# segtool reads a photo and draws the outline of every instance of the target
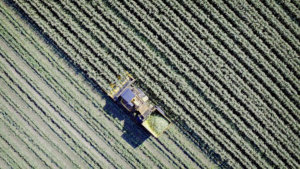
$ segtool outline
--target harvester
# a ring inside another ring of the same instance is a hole
[[[125,108],[134,118],[136,122],[140,124],[154,136],[157,138],[169,127],[171,123],[169,119],[168,119],[163,111],[160,107],[154,105],[145,94],[142,90],[134,86],[135,79],[128,73],[124,73],[126,74],[122,76],[118,76],[118,80],[113,84],[111,84],[111,90],[107,93],[113,100],[121,106]]]

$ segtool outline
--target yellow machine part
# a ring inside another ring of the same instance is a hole
[[[129,78],[133,79],[132,75],[130,73],[126,72],[125,73],[125,74],[121,76],[122,75],[119,75],[117,76],[118,80],[116,83],[110,84],[111,90],[107,91],[107,94],[112,98],[114,98],[115,94],[117,94],[122,87],[123,86],[131,79]]]

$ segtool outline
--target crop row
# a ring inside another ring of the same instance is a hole
[[[136,9],[136,8],[135,7],[135,9]],[[153,25],[153,24],[152,23],[152,25]]]
[[[3,115],[4,119],[1,119],[2,121],[10,131],[12,134],[13,132],[13,137],[15,137],[25,144],[30,151],[35,155],[33,156],[29,155],[31,154],[26,154],[26,155],[30,162],[31,162],[36,165],[35,166],[35,167],[39,166],[40,168],[39,163],[35,164],[37,162],[41,162],[44,166],[53,168],[57,168],[62,167],[62,163],[58,160],[56,156],[52,156],[46,149],[45,144],[44,146],[41,142],[40,143],[36,137],[34,137],[32,132],[29,132],[21,126],[7,114],[9,113],[6,109],[6,111]],[[38,161],[34,160],[35,158],[39,160]],[[11,138],[7,140],[12,140]],[[23,147],[21,146],[19,145],[19,147]],[[56,162],[59,161],[59,163]]]
[[[204,106],[199,105],[199,102],[198,104],[198,108],[200,111],[205,112],[212,112],[212,113],[208,113],[209,115],[213,115],[214,112],[210,110],[211,111],[204,110],[206,109],[202,110],[204,109],[201,110],[201,108],[199,108]],[[214,120],[212,119],[216,119],[219,117],[213,118],[215,117],[206,117],[204,118],[209,118],[211,122],[212,121]],[[192,97],[194,96],[190,97],[191,98],[195,99],[196,100],[197,98],[197,96]],[[198,102],[197,101],[195,101],[197,102],[193,101],[194,104]],[[192,110],[196,110],[192,108],[193,109],[189,109],[189,111]],[[171,59],[176,61],[176,58],[172,59],[174,58]],[[204,104],[205,105],[204,101],[203,103],[202,101],[202,105]],[[168,56],[171,56],[171,54],[168,54]],[[182,74],[186,74],[183,72],[182,70]],[[192,79],[197,79],[197,77],[196,77]],[[198,118],[202,120],[204,119],[202,118]],[[217,122],[215,123],[221,124],[219,121],[219,123]],[[200,82],[197,84],[202,83],[204,82]],[[191,74],[188,75],[191,76]],[[203,75],[204,74],[200,75],[203,76]],[[223,133],[225,133],[224,130]],[[136,9],[138,8],[133,8]],[[155,24],[150,24],[153,25]],[[220,131],[220,126],[219,129]],[[223,121],[222,123],[224,123]]]
[[[18,95],[22,96],[22,99],[26,101],[27,101],[27,103],[31,108],[31,109],[35,110],[38,114],[43,113],[47,116],[46,117],[49,122],[50,119],[50,123],[45,122],[54,132],[53,128],[61,130],[63,134],[57,134],[61,139],[65,141],[69,138],[76,145],[75,140],[72,139],[76,137],[72,136],[74,137],[70,137],[70,133],[66,133],[66,131],[64,130],[62,130],[61,124],[57,124],[59,123],[59,121],[56,123],[57,122],[52,119],[56,117],[52,117],[48,114],[45,113],[49,113],[49,111],[47,109],[43,108],[37,104],[36,99],[33,97],[31,97],[29,96],[30,92],[29,92],[21,86],[15,80],[14,84],[18,86],[16,87],[14,86],[12,85],[14,91],[18,93]],[[92,165],[94,163],[88,160],[87,163]],[[33,102],[32,104],[36,105],[35,106],[35,107],[29,104],[28,102]],[[73,149],[75,148],[76,150],[76,146],[71,146],[69,147]],[[16,91],[16,89],[17,88],[22,91],[19,93],[21,91]],[[77,154],[81,155],[81,153],[77,152]],[[53,127],[52,123],[54,123],[55,126]],[[81,147],[79,146],[78,145],[78,141],[77,143],[77,147]],[[80,149],[81,151],[87,149]],[[37,108],[40,111],[36,111]],[[12,79],[7,75],[8,78]],[[40,117],[45,118],[45,117],[40,116]],[[66,144],[70,145],[70,143],[68,143]],[[23,96],[25,93],[25,99],[24,96]],[[65,136],[62,135],[67,135],[67,137]],[[7,83],[12,83],[10,82],[9,82]],[[64,139],[61,138],[64,137]],[[30,82],[29,84],[31,84]],[[57,132],[56,130],[55,132]]]
[[[290,18],[291,21],[296,22],[294,23],[298,26],[300,26],[300,12],[299,14],[300,10],[298,9],[297,9],[296,5],[291,2],[287,1],[282,2],[276,1],[274,2],[280,7],[281,7],[285,15],[283,15],[284,17],[289,18]],[[288,16],[290,17],[287,17]]]
[[[273,120],[280,120],[281,115],[280,117],[279,115],[279,118],[274,119],[274,117],[271,118],[268,118],[269,124],[267,125],[273,125],[273,127],[274,127],[274,123],[275,124]],[[282,126],[283,126],[282,122],[278,121],[282,124],[279,124],[275,125],[276,126],[280,127],[278,129],[282,130]],[[273,114],[273,117],[274,115],[273,111],[268,110],[267,112],[271,112],[268,114],[271,115]],[[282,133],[280,133],[278,132],[276,132],[277,135],[277,133],[281,134],[281,136],[283,132],[284,133],[286,133],[286,131],[282,131]],[[269,106],[264,105],[263,108],[267,108]],[[255,96],[255,93],[250,94],[253,96]],[[222,23],[226,23],[226,21],[222,21]],[[247,100],[247,98],[243,98],[243,100]],[[277,136],[274,138],[276,139],[279,137]],[[281,141],[284,142],[289,140],[283,140],[285,141]],[[272,130],[268,131],[272,133]],[[204,5],[208,7],[207,8],[210,6],[206,5]],[[219,17],[217,17],[220,19],[223,19]],[[208,13],[210,12],[206,12],[204,13]],[[212,13],[216,13],[218,12],[214,12]],[[286,137],[285,135],[282,136]],[[293,136],[293,134],[290,135]],[[240,93],[239,95],[241,96]],[[245,86],[244,84],[243,86]],[[263,121],[262,119],[261,121]],[[295,122],[294,124],[296,124]],[[275,115],[276,117],[276,114]],[[297,135],[297,132],[296,133]]]
[[[167,20],[163,20],[160,22],[164,23],[168,23],[168,21]],[[175,18],[177,17],[171,16],[168,17],[171,18]],[[187,41],[184,43],[188,44],[190,42]],[[189,46],[196,46],[197,48],[197,45],[192,45],[192,44]],[[247,98],[243,98],[243,100],[247,100]],[[187,28],[185,28],[185,31],[189,29]],[[241,94],[236,94],[239,96],[241,96]],[[147,7],[148,9],[150,8],[148,7]],[[166,24],[169,25],[171,24]],[[160,6],[162,6],[161,4]],[[170,13],[169,11],[168,13]],[[261,119],[260,121],[262,121]],[[275,138],[277,138],[276,136]],[[159,5],[158,4],[158,6],[159,6]],[[177,23],[178,23],[178,22],[177,21]],[[174,30],[173,29],[173,31],[174,31]],[[178,34],[179,34],[179,33],[178,32]],[[202,46],[203,46],[203,45],[202,44]],[[251,103],[250,104],[251,106]],[[255,107],[255,106],[254,105],[254,107]],[[272,123],[271,122],[271,124],[272,124]],[[286,139],[286,141],[287,141],[287,140]]]
[[[257,4],[259,5],[264,5],[267,10],[261,12],[266,12],[266,14],[270,14],[270,16],[269,17],[277,19],[273,21],[279,21],[279,29],[282,25],[287,31],[284,33],[292,34],[292,36],[290,37],[284,37],[284,38],[288,44],[292,43],[294,39],[297,39],[299,43],[300,38],[297,32],[300,30],[299,25],[297,25],[296,18],[296,17],[293,19],[291,19],[282,7],[284,6],[284,3],[282,3],[282,5],[277,4],[275,1],[266,1],[264,0]],[[297,52],[297,54],[300,54],[299,46],[295,45],[296,44],[291,44],[291,45]],[[255,5],[255,3],[257,3],[257,1],[254,1],[253,4],[251,5]],[[293,39],[292,41],[288,41],[289,38]],[[261,15],[264,17],[268,17],[268,16]]]
[[[222,15],[230,15],[226,17],[227,21],[228,19],[232,25],[240,31],[241,31],[246,38],[247,39],[251,42],[252,41],[253,46],[258,45],[263,43],[259,43],[261,39],[267,46],[268,47],[260,49],[256,48],[260,51],[269,51],[269,49],[276,48],[271,45],[272,42],[268,42],[266,38],[257,30],[256,30],[254,26],[250,25],[248,26],[252,29],[248,29],[243,32],[243,29],[239,28],[241,24],[245,30],[245,28],[247,28],[245,17],[243,16],[243,12],[240,11],[239,8],[233,8],[233,6],[229,3],[225,5],[223,4],[215,5],[219,7],[218,9],[221,9],[227,5],[228,5],[229,9],[224,9],[224,11],[218,10],[224,14]],[[279,64],[277,64],[282,62],[279,60],[275,60],[271,61],[267,59],[269,63],[276,63],[272,66],[279,72],[283,71],[289,75],[290,73],[290,76],[282,76],[284,80],[288,81],[293,87],[296,91],[298,94],[298,89],[296,84],[292,85],[291,81],[297,82],[298,81],[297,77],[288,80],[287,77],[293,77],[289,71],[288,73],[288,69],[283,69],[281,70],[277,68],[280,67],[284,68],[285,66],[289,67],[287,65]],[[299,119],[298,115],[293,113],[294,112],[289,112],[295,120],[299,120]],[[273,51],[274,57],[279,56],[284,56],[287,54],[279,54],[278,52],[274,52]],[[237,16],[243,21],[237,22],[240,20],[236,19],[234,21],[230,21],[231,19],[229,18],[235,18],[233,17]],[[254,40],[253,42],[252,39],[256,39],[257,44],[256,45]],[[253,30],[254,35],[251,34],[251,30]],[[234,14],[229,11],[233,10]],[[259,37],[259,40],[254,37]],[[267,53],[266,52],[265,57],[267,57]],[[247,37],[251,37],[252,38],[247,38]],[[276,49],[273,50],[276,51]],[[270,27],[265,27],[268,28]],[[284,73],[279,73],[282,74]]]
[[[82,16],[80,12],[79,14],[77,11],[81,10],[80,9],[74,8],[71,7],[73,7],[72,4],[67,4],[69,5],[65,6],[65,8],[69,10],[70,11],[75,11],[76,13],[72,16],[77,16],[75,17],[80,18],[81,21],[83,21],[83,25],[87,26],[88,28],[89,24],[88,22],[84,22],[84,19],[85,21],[86,17]],[[84,10],[86,11],[84,12],[88,12],[92,9],[90,8]],[[89,18],[91,17],[90,14],[86,14]],[[86,4],[83,8],[86,8],[87,7]],[[97,21],[101,22],[101,21],[97,19]],[[92,28],[90,28],[93,30],[96,30]],[[68,8],[72,8],[70,9],[68,9]],[[78,5],[77,6],[78,8]]]
[[[26,168],[32,167],[31,163],[30,165],[27,159],[25,159],[23,155],[18,151],[16,151],[18,150],[7,141],[9,140],[6,140],[1,134],[0,136],[0,142],[2,146],[1,146],[8,155],[9,153],[10,158],[12,158],[14,162],[12,163],[16,163],[17,159],[18,161],[18,166],[23,167],[28,167]]]
[[[33,127],[35,131],[39,133],[39,135],[43,135],[41,137],[45,139],[49,142],[50,142],[50,141],[49,137],[48,139],[45,133],[40,133],[39,127],[33,123],[31,119],[32,119],[32,117],[28,117],[21,107],[20,109],[19,106],[12,101],[10,99],[10,102],[12,105],[13,103],[16,109],[17,107],[18,111],[22,117],[29,125]],[[55,147],[58,151],[59,152],[61,153],[59,154],[64,154],[64,152],[61,152],[61,148],[58,148],[55,144],[51,143],[51,145]],[[79,165],[75,164],[74,163],[71,159],[69,159],[70,158],[66,155],[65,155],[72,163],[77,166]],[[17,65],[13,62],[10,63],[15,65]],[[66,148],[62,148],[64,149],[65,152],[66,150]],[[11,58],[9,57],[5,56],[7,57],[5,58]],[[46,123],[45,120],[44,122]],[[34,110],[33,108],[32,110]],[[60,145],[59,143],[58,145]]]
[[[16,159],[11,157],[12,154],[6,153],[7,150],[4,150],[1,146],[0,148],[0,160],[1,160],[6,164],[1,163],[4,168],[7,167],[11,166],[12,167],[17,169],[21,169],[21,167],[17,164]]]
[[[81,156],[83,160],[85,160],[87,164],[93,166],[93,162],[90,160],[85,159],[87,158],[82,157],[82,154],[80,151],[84,151],[83,154],[88,156],[91,157],[85,153],[86,149],[79,149],[76,147],[81,147],[78,145],[78,141],[77,144],[73,138],[76,138],[68,133],[65,132],[69,132],[68,131],[61,129],[63,128],[61,124],[57,124],[54,120],[52,116],[51,118],[50,115],[45,113],[49,113],[49,111],[43,107],[37,106],[37,103],[35,99],[34,101],[34,98],[29,97],[27,92],[29,92],[18,85],[17,86],[11,85],[11,89],[18,94],[35,113],[39,115],[39,117],[43,119],[44,123],[48,125],[51,130],[63,141],[74,151],[80,156]],[[15,85],[19,83],[17,83],[9,81],[7,81],[7,83],[12,84],[14,83]],[[44,113],[45,116],[41,115],[41,113]],[[54,123],[55,126],[54,127],[52,123]],[[12,80],[11,77],[10,80]],[[34,105],[34,106],[32,105],[33,103]],[[25,93],[25,97],[24,95]],[[71,143],[70,141],[71,139]]]
[[[248,78],[248,76],[246,75],[244,75],[243,74],[245,73],[236,73],[242,75],[240,78]],[[238,62],[232,62],[236,64],[233,65],[231,64],[228,66],[233,67],[234,65],[238,65],[240,63]],[[257,80],[255,79],[252,78],[252,79],[248,81],[249,80],[245,81],[248,83],[254,81],[252,80]],[[243,68],[238,68],[240,69],[234,69],[235,71],[236,72],[241,70]],[[224,58],[224,62],[228,64],[229,61],[225,59]],[[247,66],[247,64],[245,64],[245,62],[243,62],[243,60],[238,60],[241,61],[242,61],[244,67],[245,65]],[[261,98],[263,98],[267,96],[269,96],[265,94],[261,96],[263,97]],[[251,86],[255,86],[254,89],[254,90],[258,91],[257,90],[255,87],[258,85],[253,85]],[[251,69],[247,69],[251,72],[254,70]],[[240,57],[236,55],[235,57],[238,58]],[[264,83],[266,83],[261,80],[259,81]],[[291,110],[289,108],[289,106],[287,110]],[[218,28],[215,28],[211,30],[217,29]],[[257,75],[254,77],[258,77]],[[270,89],[272,88],[266,87]],[[271,94],[275,94],[273,93],[275,92],[271,93]],[[284,107],[287,108],[287,106]],[[233,61],[235,60],[230,60]],[[242,77],[244,76],[245,76],[246,77]],[[204,22],[203,24],[205,24]],[[264,86],[266,86],[265,84]],[[225,52],[226,54],[226,51]],[[281,103],[282,105],[282,102]]]
[[[5,114],[1,114],[4,119],[1,119],[1,129],[3,129],[3,131],[0,136],[1,139],[6,142],[7,145],[23,159],[27,166],[33,167],[33,166],[37,167],[38,166],[37,161],[33,160],[35,158],[39,158],[37,159],[42,161],[40,162],[44,162],[42,158],[37,155],[32,149],[36,148],[31,145],[33,144],[25,144],[27,143],[22,144],[22,143],[24,140],[22,137],[17,136],[15,133],[12,133],[10,132],[11,128],[4,124],[4,121],[6,112],[3,113]],[[26,149],[31,150],[32,154],[26,154]],[[15,146],[18,144],[20,146]],[[27,140],[25,140],[25,141],[29,141]],[[14,139],[17,138],[19,139]],[[4,125],[6,126],[3,126]]]
[[[22,109],[8,97],[6,96],[3,98],[6,99],[9,104],[14,107],[15,111],[18,112],[20,117],[18,117],[14,116],[13,119],[16,119],[21,118],[24,122],[25,123],[29,126],[30,126],[32,130],[39,135],[39,137],[43,138],[46,142],[50,143],[51,147],[53,147],[57,150],[54,151],[57,151],[71,162],[72,164],[78,168],[81,168],[76,164],[75,164],[73,160],[71,160],[67,154],[52,141],[51,140],[47,135],[46,133],[42,132],[39,128],[32,120],[26,113],[24,113],[23,109]],[[4,93],[1,94],[4,96]],[[35,138],[37,137],[32,137]]]
[[[298,42],[299,44],[300,39],[298,34],[296,33],[300,31],[298,26],[292,26],[294,22],[286,21],[284,17],[281,16],[283,12],[278,12],[279,9],[280,11],[280,7],[275,7],[274,5],[270,5],[270,2],[266,1],[254,1],[247,0],[248,4],[255,9],[260,16],[263,17],[265,21],[267,21],[270,26],[277,31],[284,41],[289,44],[297,53],[299,56],[299,46],[298,46],[292,43],[294,42]],[[293,65],[295,63],[291,62],[290,63],[290,64],[294,66],[296,71],[297,69],[297,65]],[[287,61],[285,62],[288,62],[289,57],[288,57],[281,58]],[[262,6],[262,5],[266,7],[264,11],[259,7]],[[292,73],[297,73],[297,77],[299,78],[299,72],[294,72]]]
[[[226,19],[220,18],[221,21],[214,19],[218,22],[226,21],[228,26],[232,25],[232,27],[224,28],[230,37],[238,44],[243,45],[243,43],[247,43],[242,47],[249,55],[253,52],[260,54],[252,54],[250,58],[254,62],[261,61],[256,65],[262,64],[261,68],[266,69],[266,67],[268,71],[264,70],[268,76],[272,77],[272,81],[276,82],[281,90],[288,96],[293,96],[295,90],[299,92],[297,85],[293,84],[297,77],[292,76],[291,72],[287,69],[283,69],[286,65],[281,66],[276,64],[283,62],[279,59],[274,60],[273,65],[270,59],[269,55],[274,58],[278,57],[282,58],[287,54],[285,49],[282,54],[282,52],[277,50],[277,49],[274,45],[274,40],[268,36],[266,36],[267,32],[274,34],[268,25],[262,21],[258,22],[258,19],[254,20],[254,16],[249,18],[239,7],[233,8],[232,4],[229,3],[225,4],[215,4],[218,2],[210,2],[212,6],[218,7],[218,12],[209,12],[212,16],[219,12],[223,14]],[[240,34],[241,33],[246,39],[238,40],[242,38],[236,38],[234,35]],[[241,22],[250,23],[256,23],[260,25],[260,26],[253,24],[247,24],[252,28],[247,30],[247,25]],[[244,20],[237,20],[233,21],[232,17],[238,17]],[[282,40],[278,34],[275,38],[277,41]],[[229,5],[230,9],[219,10]],[[288,80],[289,83],[286,83],[284,79],[290,78],[291,77],[293,78]],[[208,5],[208,8],[203,8],[203,10],[211,10]],[[225,16],[231,12],[231,17]],[[276,74],[270,75],[269,71]],[[235,11],[234,15],[233,16],[232,11]],[[295,89],[291,89],[289,85]],[[227,21],[226,20],[230,21],[230,25]],[[274,51],[269,49],[274,48]],[[238,32],[234,30],[237,28]],[[252,34],[254,30],[255,35]],[[264,46],[265,43],[268,46]],[[251,45],[248,44],[250,41]],[[260,55],[261,57],[256,58]],[[242,44],[239,42],[241,40]],[[285,46],[284,48],[289,48]],[[283,46],[285,43],[282,43]],[[260,47],[263,46],[263,48]]]
[[[163,20],[160,22],[167,23],[169,22],[167,20]],[[191,44],[190,46],[194,46],[198,47],[197,44],[193,44],[195,45]],[[242,93],[238,93],[237,96],[241,96],[239,97],[244,96],[240,94]],[[246,98],[240,98],[243,100],[247,100],[247,96]],[[184,43],[188,44],[191,43],[187,41]],[[171,17],[170,15],[170,18],[177,18],[173,16]],[[186,30],[188,30],[188,28],[183,28]],[[230,85],[233,86],[234,86],[234,84]],[[172,31],[177,32],[175,30]],[[227,81],[229,81],[228,78]],[[251,104],[252,103],[248,104],[251,105]],[[147,8],[149,8],[148,6]],[[169,23],[168,25],[170,25]],[[216,71],[215,72],[216,74]]]
[[[5,152],[8,150],[4,150],[1,146],[0,148],[0,154],[1,166],[6,167],[10,166],[14,168],[20,169],[21,168],[11,156],[13,154],[8,155],[10,154]],[[2,111],[1,108],[0,111]]]
[[[69,141],[68,143],[68,139],[67,136],[63,135],[65,134],[58,131],[58,133],[55,126],[54,127],[48,122],[46,121],[49,119],[45,119],[45,117],[40,115],[41,110],[35,110],[37,109],[33,107],[35,106],[30,105],[30,103],[26,102],[28,100],[25,100],[26,103],[32,111],[38,115],[43,122],[43,123],[47,124],[50,129],[51,130],[55,133],[57,137],[61,139],[66,145],[68,145],[71,150],[75,152],[77,154],[82,157],[82,159],[86,161],[86,164],[90,164],[88,165],[92,166],[92,164],[89,160],[85,160],[78,152],[75,147],[70,146],[71,145]],[[21,115],[27,114],[25,113],[24,112],[22,108],[21,108],[11,100],[9,99],[6,101],[13,106],[14,109],[19,110],[17,111],[23,114]],[[14,88],[14,86],[11,86],[12,91],[17,92],[17,89]],[[64,150],[64,151],[68,151],[65,147]],[[18,95],[21,97],[24,97],[20,95]],[[27,98],[23,98],[21,99],[25,99]],[[62,130],[61,128],[58,129]],[[5,96],[5,97],[9,98],[6,96]],[[6,82],[9,83],[11,82]],[[53,122],[52,119],[51,121]]]
[[[294,5],[295,5],[298,10],[300,10],[300,2],[296,0],[291,0],[290,2]]]
[[[0,148],[0,152],[1,156],[6,163],[10,166],[16,168],[24,168],[26,165],[28,168],[28,164],[25,163],[25,161],[23,161],[21,155],[20,157],[19,152],[14,149],[14,147],[11,148],[6,142],[6,140],[0,139],[0,142],[2,146]],[[3,118],[2,115],[4,113],[3,106],[3,102],[1,102],[0,105],[1,105],[0,110],[0,116],[1,120]]]

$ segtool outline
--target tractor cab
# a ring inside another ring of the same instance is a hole
[[[162,109],[157,106],[154,106],[152,103],[142,90],[134,86],[133,83],[135,80],[131,75],[127,73],[126,76],[119,77],[119,81],[115,84],[111,85],[113,89],[108,93],[111,98],[123,107],[134,116],[136,121],[143,126],[153,135],[157,137],[165,131],[169,126],[171,124],[169,119],[166,116]]]

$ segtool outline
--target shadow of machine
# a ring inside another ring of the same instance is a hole
[[[151,136],[152,135],[141,126],[137,124],[134,120],[134,117],[132,117],[127,113],[125,109],[117,105],[111,98],[107,97],[107,99],[109,99],[104,107],[105,112],[106,112],[111,116],[114,118],[118,119],[119,121],[123,121],[124,123],[122,130],[124,133],[122,134],[122,138],[129,144],[134,148],[136,148],[139,146]]]

